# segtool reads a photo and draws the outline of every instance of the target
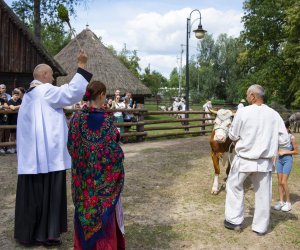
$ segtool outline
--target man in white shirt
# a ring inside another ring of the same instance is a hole
[[[203,105],[203,111],[207,112],[211,112],[208,110],[212,108],[212,102],[210,100],[206,100],[208,101]],[[205,114],[205,118],[210,119],[212,118],[210,114]],[[213,120],[208,120],[207,123],[213,123]]]
[[[30,85],[29,89],[23,97],[22,104],[19,111],[17,125],[17,146],[18,168],[18,179],[16,196],[15,217],[15,239],[19,242],[25,244],[33,244],[40,243],[47,246],[60,245],[60,233],[67,231],[67,211],[66,188],[66,169],[71,169],[71,159],[67,149],[67,142],[68,130],[63,107],[73,104],[81,100],[92,75],[84,69],[87,62],[87,55],[81,50],[78,56],[78,68],[77,72],[69,84],[65,84],[59,87],[52,85],[53,80],[53,72],[50,66],[45,64],[40,64],[36,66],[33,73],[34,79]]]
[[[259,85],[251,85],[247,91],[247,100],[250,105],[241,109],[238,109],[229,132],[229,138],[236,142],[235,150],[236,155],[232,163],[232,167],[227,180],[226,189],[227,190],[225,208],[225,217],[224,226],[229,229],[241,229],[244,218],[244,189],[243,185],[246,178],[249,176],[253,184],[255,195],[255,206],[252,230],[259,235],[263,235],[267,233],[270,217],[270,208],[272,196],[272,158],[277,155],[278,147],[288,145],[289,139],[283,120],[277,112],[264,104],[265,90]]]

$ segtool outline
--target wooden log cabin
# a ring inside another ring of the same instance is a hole
[[[54,72],[55,77],[67,75],[64,70],[49,54],[39,41],[37,41],[33,35],[25,25],[12,10],[3,0],[0,0],[0,84],[5,84],[7,88],[7,93],[11,94],[11,91],[16,87],[24,87],[26,90],[29,86],[29,84],[33,79],[32,72],[36,65],[41,63],[45,63],[51,66]]]

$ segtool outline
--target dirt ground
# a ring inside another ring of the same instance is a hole
[[[251,231],[254,203],[254,193],[249,184],[246,189],[244,230],[240,233],[223,228],[225,191],[223,190],[216,196],[210,194],[214,174],[209,152],[208,136],[197,137],[165,140],[131,144],[126,144],[122,146],[125,152],[125,165],[126,175],[125,186],[122,198],[125,214],[125,228],[127,249],[143,250],[148,249],[190,249],[300,249],[300,187],[299,183],[300,175],[300,156],[295,157],[294,168],[290,177],[290,188],[292,203],[292,211],[288,213],[272,210],[271,217],[270,229],[267,235],[260,237]],[[13,240],[15,193],[17,176],[16,172],[16,155],[0,156],[1,165],[0,170],[0,249],[24,249]],[[62,235],[63,245],[58,249],[72,249],[72,227],[73,207],[70,194],[70,173],[68,173],[68,216],[69,232]],[[273,206],[277,200],[278,196],[276,175],[273,174]],[[225,170],[223,167],[220,180],[225,177]],[[42,247],[32,247],[29,249],[45,249]],[[300,136],[296,135],[299,144]]]

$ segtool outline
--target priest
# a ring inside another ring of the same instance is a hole
[[[68,130],[63,107],[77,103],[81,100],[85,92],[87,85],[93,75],[84,69],[88,58],[84,51],[81,49],[77,57],[78,65],[77,72],[69,84],[65,84],[59,87],[52,85],[53,79],[53,72],[50,66],[46,64],[40,64],[35,67],[33,74],[34,80],[31,82],[30,87],[24,96],[19,112],[17,124],[17,146],[18,168],[18,178],[16,196],[14,237],[20,244],[42,244],[48,246],[61,245],[60,234],[67,231],[67,210],[66,187],[66,170],[71,168],[71,159],[67,149],[67,142]]]

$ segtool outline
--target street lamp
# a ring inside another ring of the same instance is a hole
[[[191,16],[193,12],[197,11],[199,14],[200,15],[198,28],[195,30],[193,30],[197,39],[202,39],[207,31],[202,28],[201,19],[201,13],[198,9],[194,9],[190,14],[188,18],[187,19],[187,28],[186,47],[186,110],[189,111],[189,41],[191,30]],[[186,118],[190,117],[188,116],[190,115],[186,114]]]

